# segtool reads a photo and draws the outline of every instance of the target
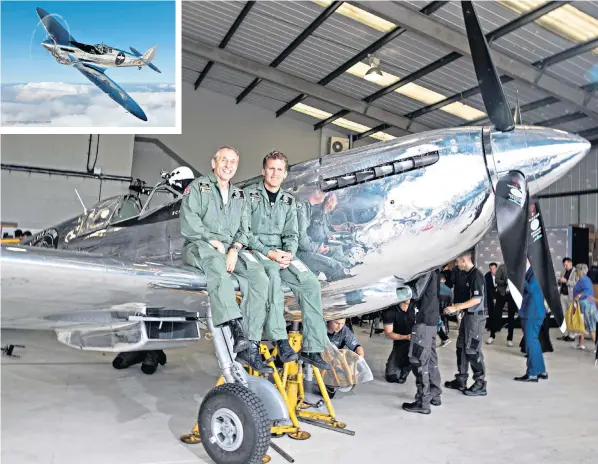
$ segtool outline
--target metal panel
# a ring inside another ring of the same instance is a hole
[[[311,2],[258,2],[237,32],[228,47],[231,51],[240,55],[249,57],[265,64],[269,64],[296,38],[312,23],[323,10],[321,7]],[[311,47],[306,47],[304,43],[290,55],[279,67],[281,70],[286,62],[299,54],[301,62],[301,49],[310,51]],[[318,59],[326,59],[326,54],[312,50],[310,59],[314,59],[314,71],[318,70]],[[289,70],[288,72],[310,79],[309,75],[300,70]],[[313,39],[312,35],[308,40]]]
[[[446,112],[440,110],[438,111],[432,112],[424,115],[416,119],[417,121],[435,128],[449,127],[453,127],[465,123],[465,120]]]
[[[571,1],[571,5],[583,12],[595,18],[598,18],[598,1],[588,1],[584,0],[582,1]]]
[[[372,105],[378,107],[383,108],[389,111],[399,114],[406,114],[422,106],[422,103],[400,94],[393,92],[375,101]]]
[[[284,104],[285,102],[294,98],[297,94],[295,91],[285,88],[276,84],[265,81],[262,81],[254,90],[257,94],[271,98],[279,101],[279,102]],[[281,106],[279,105],[277,109]]]
[[[458,92],[463,91],[478,85],[478,83],[471,59],[468,57],[463,57],[435,71],[416,81],[415,83],[442,94],[448,97]]]
[[[332,43],[314,35],[306,39],[284,62],[279,65],[278,69],[295,75],[303,77],[313,82],[317,82],[339,67],[358,51],[351,48]]]
[[[549,67],[550,72],[560,77],[560,78],[580,86],[593,82],[598,80],[598,55],[592,51],[589,51],[573,58],[561,62]]]
[[[357,77],[347,73],[344,74],[335,79],[326,86],[326,87],[355,97],[361,99],[381,89],[381,87],[362,78]]]
[[[591,195],[586,195],[580,196],[580,218],[579,223],[588,224],[592,224],[598,227],[598,194],[593,194]]]
[[[186,1],[182,3],[182,18],[181,22],[182,30],[182,35],[191,38],[204,41],[213,45],[218,45],[224,37],[245,5],[245,2],[231,2],[227,1],[209,2],[200,1],[196,2]]]
[[[572,133],[577,133],[582,131],[588,129],[595,127],[598,127],[598,121],[594,120],[590,118],[585,118],[567,123],[556,125],[552,127],[563,130]]]
[[[487,33],[518,17],[518,14],[507,9],[493,2],[475,2],[475,7],[483,32]],[[446,5],[434,15],[435,20],[448,26],[458,30],[465,34],[462,9],[459,2],[450,2]]]
[[[219,64],[215,64],[212,69],[209,75],[215,79],[230,83],[231,84],[243,87],[247,86],[253,79],[253,76],[227,67]]]
[[[335,114],[343,108],[323,101],[312,97],[308,97],[302,102],[306,105],[314,107],[331,114]]]
[[[275,98],[271,98],[267,96],[261,95],[257,92],[253,92],[248,95],[244,102],[255,105],[268,110],[272,112],[272,122],[275,118],[274,112],[280,107],[282,99]]]

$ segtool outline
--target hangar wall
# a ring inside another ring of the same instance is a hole
[[[283,150],[292,164],[316,157],[327,152],[327,145],[329,136],[347,136],[327,128],[317,131],[313,130],[314,119],[309,119],[311,123],[285,115],[279,118],[271,111],[246,102],[237,105],[234,98],[213,92],[201,87],[195,92],[191,84],[183,83],[182,94],[182,135],[160,135],[156,136],[170,148],[199,171],[205,173],[211,170],[210,160],[216,149],[222,145],[231,145],[240,150],[241,159],[235,180],[240,181],[258,175],[261,170],[261,162],[265,154],[274,149]],[[153,160],[157,167],[151,169],[144,163],[144,172],[151,171],[159,172],[162,168],[159,158]],[[133,177],[138,177],[134,171]]]
[[[540,203],[546,224],[549,227],[572,224],[591,224],[598,228],[598,194],[566,195],[571,192],[580,192],[598,189],[598,146],[595,145],[584,159],[564,177],[540,193],[554,195],[565,194],[557,197],[541,199]]]
[[[100,197],[104,198],[126,191],[128,186],[126,182],[67,176],[62,174],[52,174],[12,171],[3,168],[1,176],[1,218],[3,222],[17,222],[20,229],[36,230],[61,221],[81,212],[82,208],[75,192],[76,188],[87,208],[97,202]],[[89,151],[91,168],[97,151],[96,167],[102,168],[102,174],[129,177],[131,173],[134,135],[100,135],[98,145],[98,135],[92,135],[90,150],[90,135],[3,135],[1,139],[2,165],[6,164],[83,172],[87,171],[86,165]]]

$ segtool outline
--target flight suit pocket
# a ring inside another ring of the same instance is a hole
[[[310,271],[308,267],[298,259],[293,259],[290,263],[288,270],[302,283],[306,281],[310,276]]]

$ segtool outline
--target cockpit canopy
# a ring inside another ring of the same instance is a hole
[[[99,54],[105,54],[109,52],[109,47],[103,43],[99,43],[101,44],[96,44],[95,47]]]

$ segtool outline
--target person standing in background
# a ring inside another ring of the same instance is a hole
[[[548,379],[540,342],[539,338],[540,330],[544,321],[546,313],[543,295],[530,264],[528,259],[527,264],[527,270],[525,275],[524,288],[522,303],[519,313],[525,340],[525,347],[527,354],[527,366],[526,373],[522,376],[513,378],[517,381],[530,382],[538,382],[539,378],[544,379]]]
[[[577,274],[574,270],[571,258],[565,257],[562,261],[564,267],[562,275],[559,277],[558,281],[560,285],[560,298],[563,314],[566,313],[569,306],[573,301],[573,291],[578,279]],[[577,334],[570,335],[568,331],[562,336],[557,339],[559,340],[573,342]]]
[[[486,300],[485,301],[489,316],[486,322],[486,329],[490,329],[493,318],[494,310],[494,305],[496,297],[496,281],[495,277],[496,273],[498,267],[496,262],[491,262],[489,265],[489,271],[485,275]]]
[[[491,333],[489,338],[486,341],[487,344],[492,344],[496,337],[496,333],[501,331],[502,326],[502,315],[505,302],[508,306],[508,324],[507,345],[511,348],[513,345],[513,338],[515,314],[517,311],[517,307],[510,293],[508,282],[507,270],[504,264],[501,264],[497,269],[495,277],[496,285],[496,298],[495,309],[490,328]]]

